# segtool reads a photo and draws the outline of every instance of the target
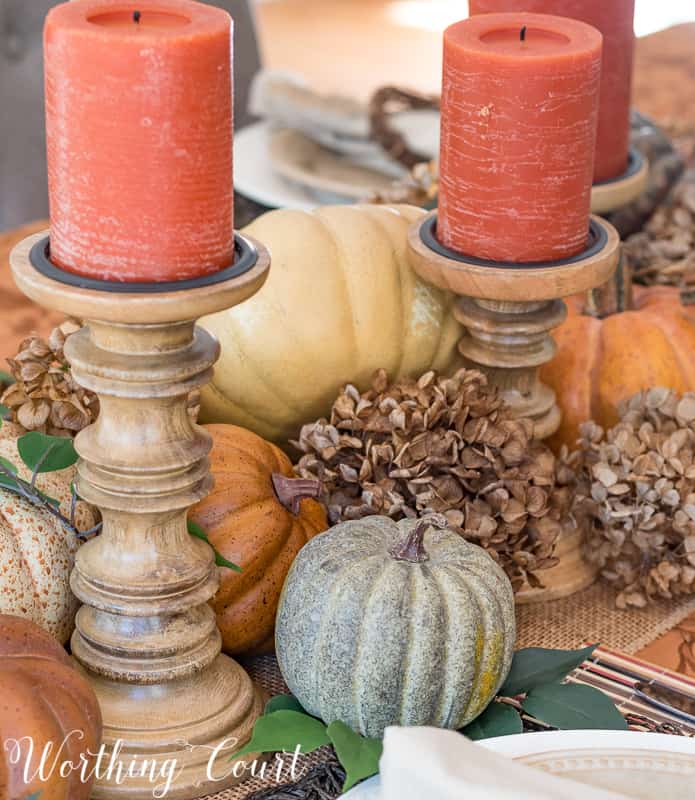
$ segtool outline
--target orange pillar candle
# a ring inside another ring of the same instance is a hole
[[[531,12],[562,15],[580,20],[595,27],[602,33],[604,40],[603,47],[599,115],[594,176],[595,183],[621,176],[627,168],[630,132],[630,107],[634,46],[634,18],[635,0],[469,0],[470,14],[509,12]]]
[[[535,14],[496,14],[477,16],[451,26],[445,31],[441,121],[440,183],[437,237],[449,249],[483,259],[521,263],[562,259],[580,253],[587,245],[601,58],[601,34],[593,28],[576,20]]]
[[[84,276],[111,281],[154,282],[188,279],[218,271],[234,261],[232,158],[232,128],[231,17],[220,9],[188,0],[73,0],[53,8],[47,16],[44,34],[47,145],[50,209],[50,244],[52,261],[64,269]]]

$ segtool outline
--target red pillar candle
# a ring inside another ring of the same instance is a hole
[[[625,171],[627,166],[630,134],[630,104],[634,47],[634,16],[635,0],[469,0],[470,14],[509,12],[530,12],[560,15],[580,20],[597,28],[604,37],[602,63],[599,117],[595,161],[594,180],[598,182],[617,177]]]
[[[231,19],[223,10],[189,0],[73,0],[49,11],[44,32],[47,147],[50,206],[51,260],[68,271],[103,280],[141,282],[189,279],[218,271],[234,262],[233,232]]]
[[[481,15],[452,25],[445,31],[441,121],[440,184],[437,236],[445,246],[467,255],[495,261],[527,262],[563,259],[582,251],[587,244],[601,59],[601,34],[582,22],[564,18],[524,13]]]

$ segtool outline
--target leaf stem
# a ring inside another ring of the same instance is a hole
[[[71,483],[71,497],[70,520],[70,525],[74,528],[76,524],[76,508],[78,497],[74,484],[75,483]]]
[[[40,469],[46,461],[51,452],[55,449],[55,443],[49,445],[40,457],[34,467],[30,486],[34,489],[37,478],[40,472]]]

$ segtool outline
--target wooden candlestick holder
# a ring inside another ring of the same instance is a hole
[[[560,422],[560,411],[556,404],[554,392],[539,380],[538,368],[552,358],[557,348],[549,332],[562,323],[566,315],[566,308],[562,298],[603,284],[611,277],[618,263],[619,236],[610,224],[596,216],[591,219],[591,241],[585,252],[567,260],[540,264],[493,263],[455,253],[442,246],[435,237],[436,215],[436,210],[416,222],[409,231],[409,248],[414,269],[424,280],[459,296],[453,313],[466,330],[458,348],[469,366],[482,370],[500,390],[506,403],[516,415],[530,418],[534,421],[536,438],[545,438],[556,431]]]
[[[617,210],[629,204],[642,194],[646,187],[648,179],[648,161],[641,153],[634,148],[630,148],[628,164],[625,172],[616,178],[594,184],[591,193],[591,209],[594,214],[606,214]]]
[[[563,298],[608,282],[617,266],[620,247],[618,232],[600,217],[591,217],[590,243],[584,252],[567,260],[537,264],[502,264],[484,261],[450,251],[439,243],[435,236],[436,210],[414,223],[409,232],[409,248],[414,269],[424,280],[459,296],[453,313],[465,330],[458,347],[467,365],[485,372],[516,416],[533,419],[536,438],[545,438],[557,430],[561,417],[554,392],[539,380],[538,368],[555,356],[556,346],[549,332],[567,316]],[[542,574],[544,589],[523,589],[517,596],[517,603],[553,599],[574,593],[594,582],[596,572],[581,556],[582,532],[569,519],[558,547],[560,565]]]
[[[238,234],[235,266],[211,278],[157,287],[132,284],[102,284],[63,273],[48,262],[44,232],[23,240],[11,254],[11,265],[18,288],[39,304],[87,320],[85,328],[69,338],[64,349],[76,382],[99,395],[100,412],[96,422],[78,434],[75,444],[79,454],[76,483],[79,496],[101,509],[103,532],[80,548],[70,582],[81,602],[71,649],[98,696],[104,719],[104,741],[108,755],[121,748],[118,757],[124,768],[150,758],[158,765],[175,758],[178,774],[168,800],[190,800],[237,783],[223,754],[207,772],[213,749],[227,740],[225,755],[231,755],[249,740],[254,722],[262,711],[263,697],[237,662],[221,654],[221,638],[209,603],[219,583],[211,547],[187,533],[187,509],[209,493],[212,483],[209,460],[211,437],[192,420],[187,410],[187,394],[210,380],[220,346],[210,334],[195,325],[196,318],[242,303],[264,284],[271,261],[265,248]],[[115,774],[98,778],[93,799],[152,800],[154,786],[164,779],[135,774],[119,783]]]
[[[591,202],[592,211],[597,214],[610,214],[617,211],[636,200],[645,190],[648,180],[649,162],[636,148],[630,148],[628,167],[624,173],[616,178],[596,184],[592,187]],[[622,287],[613,287],[597,286],[589,290],[587,298],[587,309],[595,310],[600,307],[606,288],[611,288],[611,295],[615,288],[620,291]],[[625,263],[621,244],[619,258],[619,266],[617,274],[620,284],[625,273],[629,273],[629,264]]]

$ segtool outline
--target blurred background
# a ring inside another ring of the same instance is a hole
[[[228,10],[236,20],[235,50],[236,190],[255,203],[246,214],[251,217],[259,208],[286,205],[304,207],[327,201],[353,200],[385,187],[406,170],[371,142],[367,102],[380,87],[395,86],[435,96],[439,91],[442,29],[469,13],[466,0],[217,0],[213,3]],[[0,232],[47,216],[43,132],[41,30],[45,13],[55,3],[50,0],[0,0]],[[635,32],[642,37],[676,24],[695,21],[695,3],[691,0],[637,0]],[[392,121],[396,131],[425,158],[435,156],[437,146],[437,114],[412,114],[409,100]],[[659,46],[638,49],[638,59],[647,56],[667,71],[673,60],[670,46],[659,52]],[[634,86],[642,111],[658,112],[659,96],[645,98],[638,73]],[[695,41],[691,33],[683,46],[693,48]],[[691,93],[685,79],[678,88]]]
[[[438,91],[441,63],[441,32],[450,24],[468,16],[468,0],[259,0],[256,4],[259,38],[265,66],[296,70],[309,76],[316,88],[347,92],[366,98],[375,87],[384,83],[395,83],[429,91]],[[636,0],[635,30],[637,36],[643,36],[682,22],[695,21],[695,2],[691,0]]]

